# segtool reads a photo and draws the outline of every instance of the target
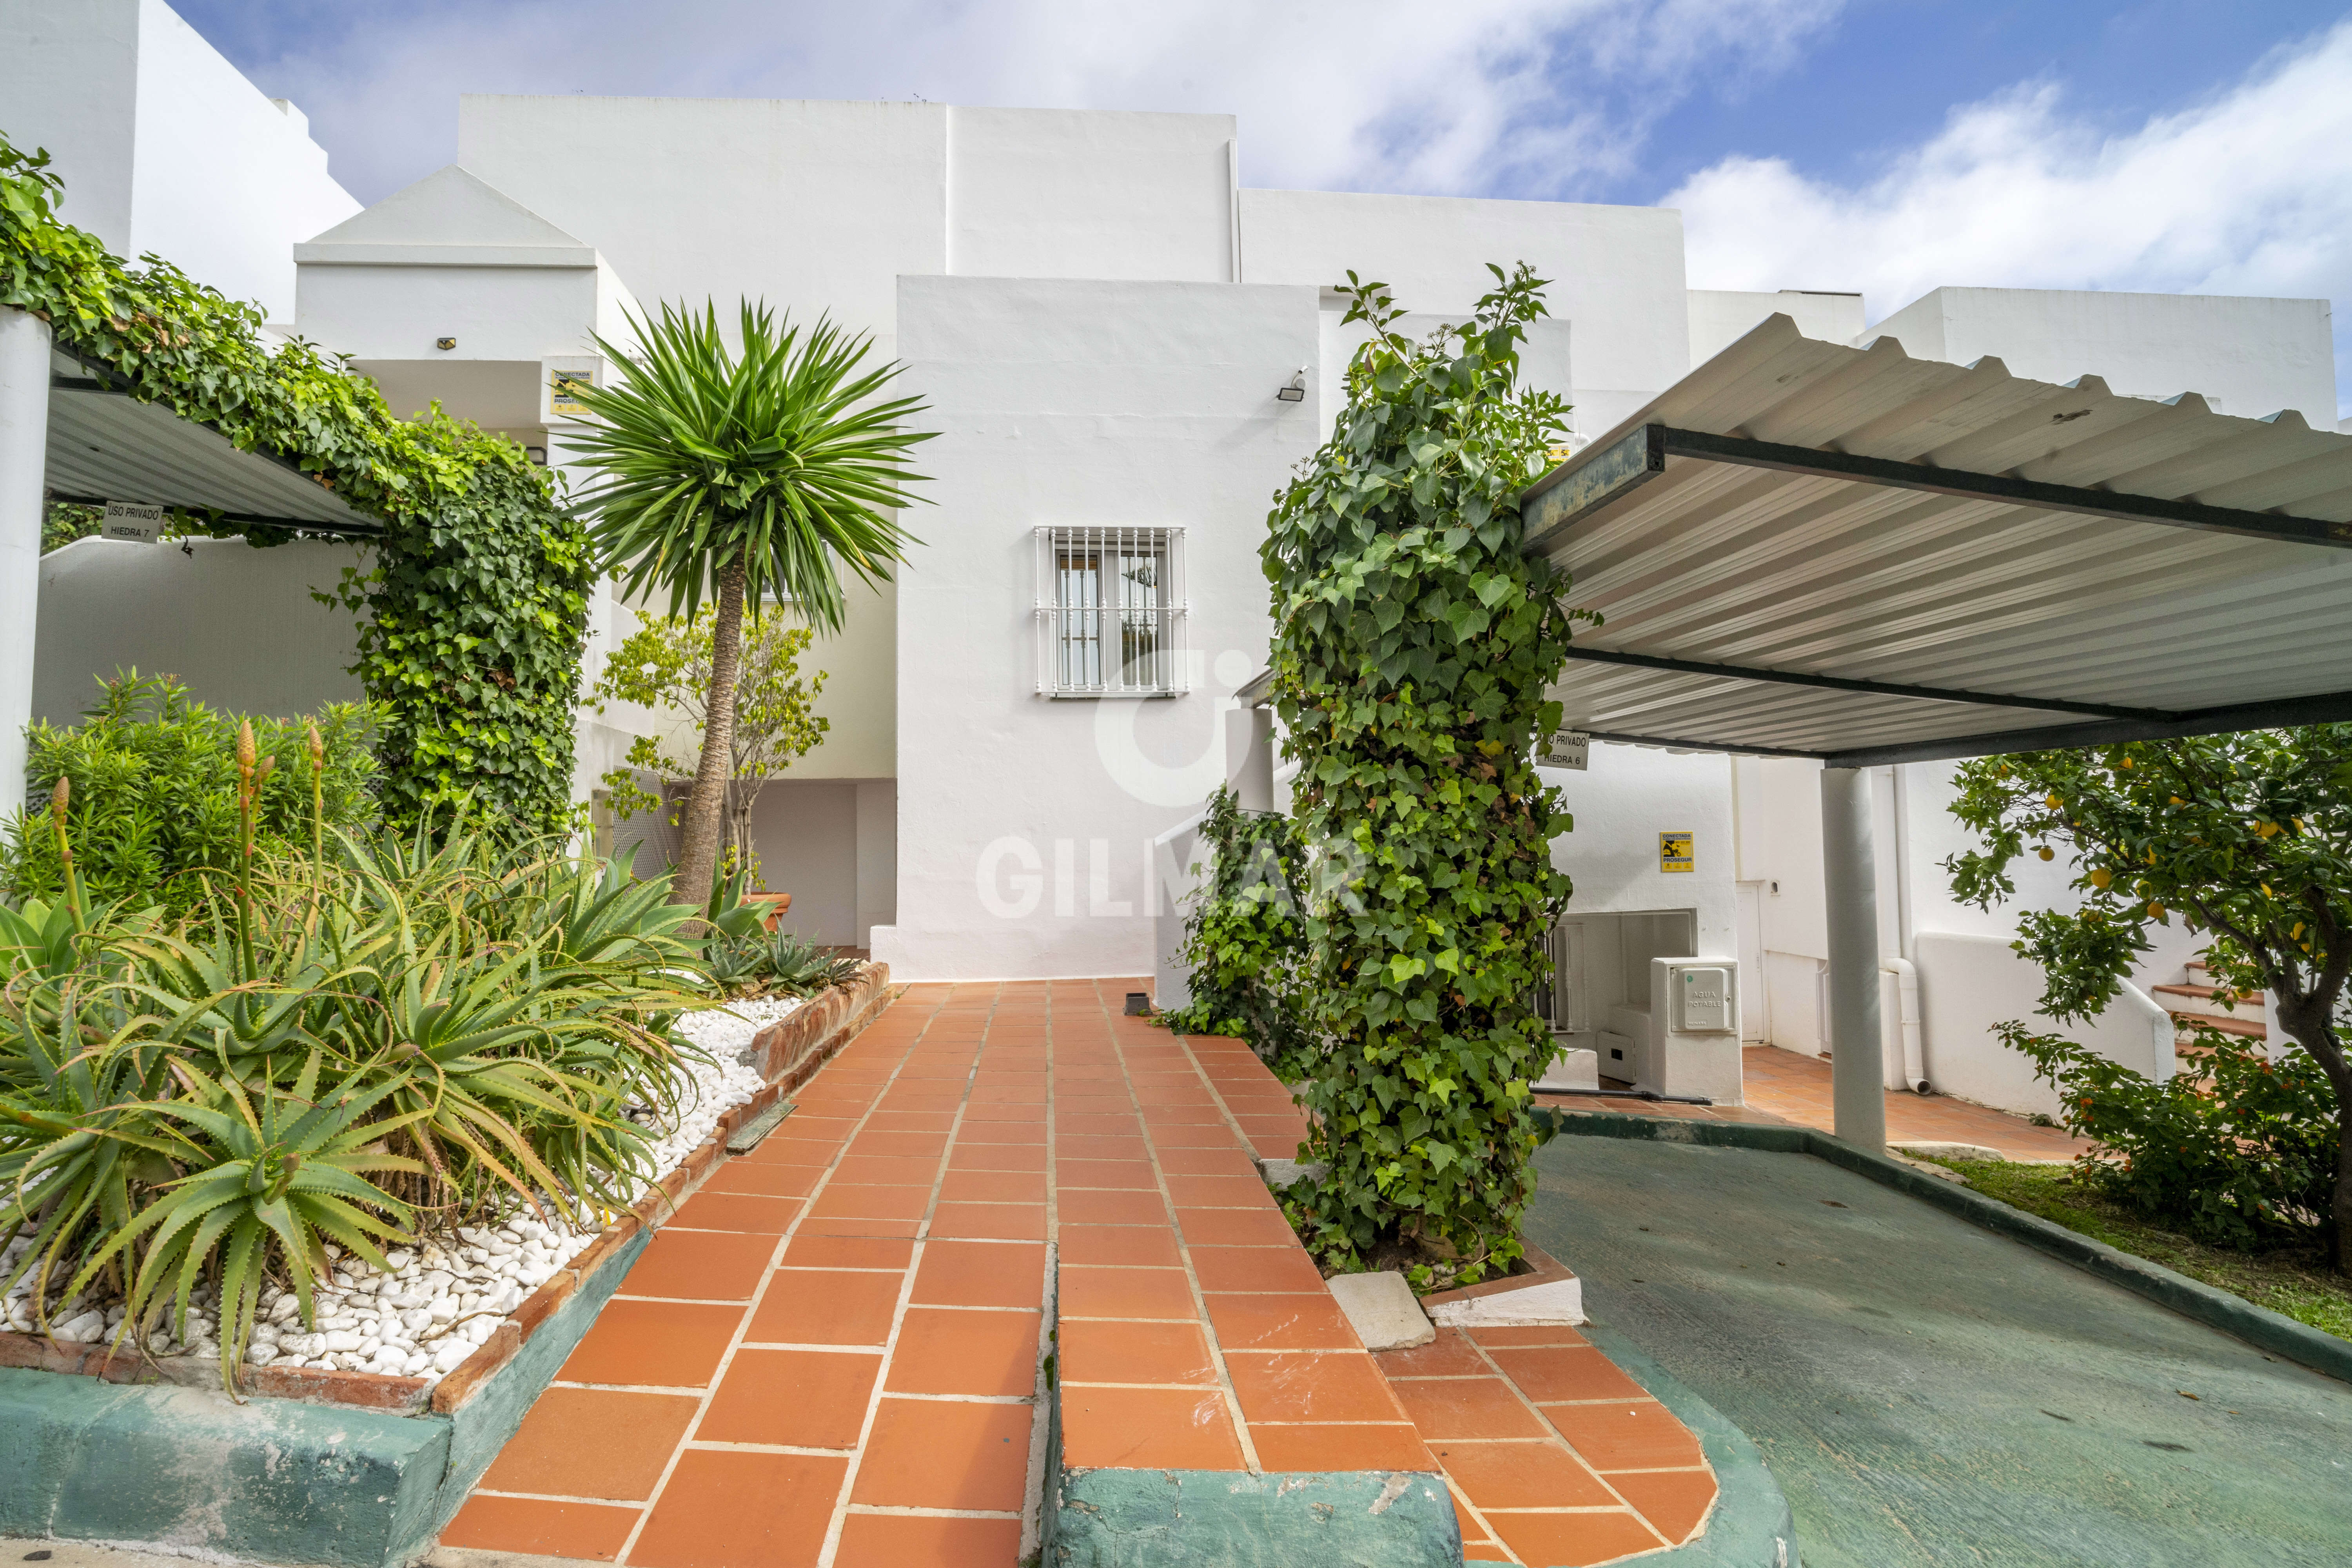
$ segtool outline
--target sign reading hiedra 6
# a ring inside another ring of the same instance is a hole
[[[164,510],[163,506],[110,501],[105,506],[100,535],[107,539],[153,543],[159,542]]]
[[[1561,731],[1551,733],[1539,747],[1536,758],[1537,765],[1579,771],[1587,771],[1590,738],[1584,731]]]
[[[1659,869],[1664,873],[1691,872],[1695,870],[1694,834],[1688,830],[1659,833]]]

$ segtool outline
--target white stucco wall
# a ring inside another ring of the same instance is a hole
[[[0,126],[20,147],[47,146],[68,184],[62,216],[98,234],[114,252],[132,259],[152,250],[235,299],[258,300],[271,321],[290,321],[295,303],[291,245],[357,211],[360,205],[335,183],[299,108],[264,96],[162,0],[0,0]]]
[[[1270,495],[1317,439],[1316,402],[1278,403],[1272,393],[1298,363],[1312,362],[1318,328],[1316,291],[1303,288],[908,278],[899,281],[898,312],[910,383],[932,405],[922,423],[942,433],[920,452],[940,501],[916,520],[928,542],[901,578],[898,600],[898,923],[873,931],[874,952],[908,978],[1143,974],[1154,962],[1146,871],[1150,838],[1191,814],[1225,774],[1222,717],[1233,691],[1263,664],[1269,640],[1266,589],[1256,558]],[[1036,694],[1034,527],[1052,524],[1183,526],[1192,691],[1174,699],[1053,700]]]
[[[810,319],[825,310],[845,325],[881,334],[888,354],[898,276],[943,272],[946,259],[947,113],[944,106],[900,103],[467,94],[459,100],[458,161],[467,170],[600,251],[644,302],[718,300],[723,315],[743,296]]]
[[[379,362],[415,362],[422,374],[483,360],[526,364],[530,394],[499,425],[535,423],[540,411],[537,396],[539,360],[549,354],[593,354],[598,300],[597,274],[593,265],[578,268],[306,264],[301,268],[299,323],[302,333],[367,365]],[[457,340],[455,351],[437,351],[435,340],[445,335]]]
[[[1547,296],[1553,319],[1570,322],[1575,342],[1575,429],[1596,436],[1687,372],[1690,362],[1681,216],[1672,209],[1359,194],[1245,190],[1240,193],[1243,278],[1251,283],[1302,283],[1326,287],[1344,281],[1347,270],[1390,284],[1397,302],[1415,311],[1463,313],[1493,284],[1484,264],[1529,261],[1552,285]]]
[[[1864,329],[1864,299],[1859,293],[1787,289],[1775,292],[1691,289],[1687,296],[1691,366],[1695,369],[1772,314],[1788,314],[1805,335],[1834,342],[1848,342]]]
[[[355,547],[301,541],[258,551],[237,540],[144,544],[90,538],[42,556],[33,712],[56,723],[71,723],[97,697],[96,679],[126,668],[175,674],[200,701],[234,711],[289,716],[311,711],[326,701],[360,700],[360,682],[346,671],[356,658],[356,624],[347,612],[317,605],[308,594],[334,587],[343,568],[364,561]]]
[[[1685,910],[1696,911],[1696,951],[1703,954],[1736,952],[1737,871],[1728,760],[1718,754],[1684,753],[1596,742],[1591,745],[1586,772],[1539,769],[1541,778],[1559,787],[1575,828],[1553,840],[1552,862],[1570,874],[1576,889],[1565,913],[1572,916],[1617,911]],[[1661,872],[1658,835],[1685,830],[1694,833],[1694,871]]]
[[[949,159],[947,271],[965,276],[1231,281],[1234,119],[1217,115],[950,107],[946,109]]]
[[[2061,1034],[2146,1077],[2160,1080],[2170,1078],[2175,1063],[2172,1019],[2141,990],[2128,985],[2097,1018],[2063,1026],[2037,1011],[2043,981],[2040,967],[2011,950],[2005,936],[1922,931],[1916,942],[1925,1071],[1934,1089],[2020,1114],[2059,1115],[2056,1090],[2035,1077],[2031,1060],[2003,1046],[1990,1031],[1997,1022],[2021,1021],[2038,1032]]]
[[[2116,394],[2163,398],[2191,392],[2202,395],[2219,412],[2254,418],[2294,408],[2316,430],[2335,429],[2336,403],[2330,303],[2326,300],[2072,290],[1940,288],[1873,325],[1866,336],[1895,336],[1913,356],[1966,364],[1987,355],[1999,357],[2013,374],[2063,384],[2086,374],[2100,376]]]

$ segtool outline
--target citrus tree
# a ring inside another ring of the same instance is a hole
[[[727,837],[735,867],[749,868],[754,861],[750,829],[751,812],[766,782],[822,742],[830,721],[814,711],[827,672],[803,679],[797,660],[811,644],[813,633],[773,614],[757,621],[744,633],[733,690],[734,718],[728,752]],[[614,700],[681,713],[696,733],[706,732],[715,654],[716,607],[706,606],[690,618],[646,617],[615,652],[591,693],[599,712]],[[666,798],[638,783],[639,773],[649,773],[664,783],[694,776],[698,763],[674,753],[667,733],[635,735],[624,766],[604,774],[615,814],[623,820],[664,807]]]
[[[671,616],[695,616],[707,596],[713,601],[712,642],[700,754],[685,809],[676,901],[706,903],[714,880],[731,766],[741,634],[748,602],[755,623],[768,601],[789,602],[814,630],[837,634],[846,607],[842,571],[867,583],[886,581],[910,540],[891,513],[909,501],[907,452],[931,434],[904,428],[923,406],[917,398],[883,395],[903,367],[894,362],[864,369],[871,340],[823,321],[805,330],[746,300],[740,308],[736,347],[729,346],[713,303],[698,311],[663,303],[656,319],[629,316],[634,349],[596,339],[611,363],[628,367],[620,385],[578,389],[592,422],[568,444],[599,472],[581,499],[602,569],[618,574],[632,600],[666,590]]]
[[[2020,856],[2069,856],[2077,869],[2078,908],[2024,911],[2018,949],[2045,968],[2044,1012],[2062,1020],[2097,1015],[2116,994],[2155,927],[2179,921],[2210,942],[2207,961],[2221,992],[2269,990],[2277,1021],[2324,1081],[2317,1114],[2333,1154],[2333,1180],[2325,1183],[2328,1252],[2339,1268],[2352,1254],[2352,1142],[2341,1138],[2341,1107],[2352,1101],[2352,1065],[2346,1058],[2347,973],[2352,973],[2352,725],[2338,724],[1982,759],[1961,765],[1954,813],[1980,835],[1985,847],[1947,860],[1958,897],[1986,907],[2015,893],[2009,868]],[[2219,1078],[2181,1086],[2210,1099],[2237,1068],[2226,1064]],[[2273,1079],[2298,1062],[2241,1064]],[[2233,1130],[2231,1144],[2246,1144],[2256,1129]]]
[[[1318,1182],[1293,1188],[1287,1206],[1312,1248],[1343,1268],[1403,1263],[1420,1283],[1475,1279],[1520,1256],[1517,1220],[1534,1187],[1528,1159],[1539,1138],[1528,1089],[1552,1047],[1528,1000],[1549,975],[1547,930],[1571,888],[1550,860],[1550,840],[1570,823],[1532,766],[1533,739],[1559,720],[1545,691],[1563,667],[1573,614],[1558,604],[1566,581],[1523,552],[1517,495],[1548,468],[1568,411],[1559,397],[1517,384],[1526,325],[1545,313],[1542,281],[1523,263],[1478,302],[1473,318],[1411,340],[1385,285],[1349,279],[1348,319],[1371,331],[1347,370],[1347,403],[1329,438],[1278,496],[1261,556],[1273,588],[1275,700],[1299,768],[1293,800],[1313,860],[1307,925],[1313,1029],[1325,1044],[1305,1092],[1315,1119],[1308,1156],[1328,1168]]]

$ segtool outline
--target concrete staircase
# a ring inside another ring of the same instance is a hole
[[[2234,1011],[2224,1005],[2222,989],[2213,984],[2210,967],[2200,960],[2188,963],[2183,983],[2154,985],[2150,988],[2159,1004],[2171,1013],[2185,1041],[2195,1027],[2205,1026],[2225,1034],[2258,1040],[2268,1039],[2261,992],[2239,992],[2229,997],[2235,1005]]]

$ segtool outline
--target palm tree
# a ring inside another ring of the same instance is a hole
[[[771,595],[793,606],[816,631],[839,632],[846,602],[838,566],[867,584],[887,580],[911,539],[888,512],[909,502],[907,450],[932,435],[903,427],[924,405],[916,398],[880,395],[904,367],[896,362],[861,369],[871,338],[845,332],[825,318],[805,331],[747,300],[740,306],[740,353],[730,353],[713,303],[698,312],[663,303],[657,320],[628,317],[638,343],[634,352],[597,338],[608,361],[627,368],[621,384],[577,391],[593,423],[566,444],[602,471],[580,499],[602,570],[618,574],[630,597],[667,587],[672,616],[693,616],[706,593],[715,593],[717,613],[710,692],[699,763],[688,801],[675,900],[697,905],[708,900],[715,876],[729,776],[741,625],[747,598],[756,618]]]

